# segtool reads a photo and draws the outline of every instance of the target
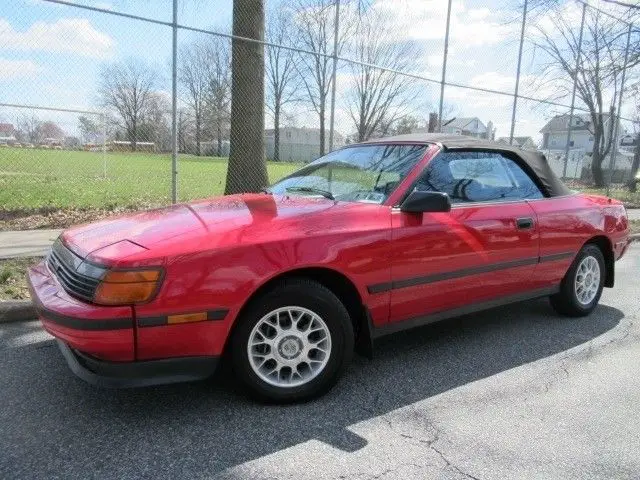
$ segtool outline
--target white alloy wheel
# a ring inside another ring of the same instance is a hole
[[[273,310],[261,318],[250,333],[247,345],[247,353],[250,365],[256,375],[263,381],[273,386],[284,388],[298,387],[311,381],[321,373],[329,361],[332,346],[331,335],[326,323],[319,315],[308,309],[298,306],[287,306]]]
[[[599,291],[601,274],[600,267],[598,260],[592,256],[586,256],[580,263],[576,271],[574,286],[577,300],[583,305],[589,305],[594,299]]]

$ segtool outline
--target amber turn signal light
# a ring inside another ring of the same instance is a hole
[[[162,276],[162,271],[158,269],[150,269],[148,270],[109,271],[103,278],[97,288],[94,297],[94,302],[103,305],[121,305],[142,303],[150,301],[156,294],[160,284]]]

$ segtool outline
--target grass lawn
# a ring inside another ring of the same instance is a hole
[[[19,209],[84,207],[103,208],[127,207],[132,208],[171,203],[171,156],[163,154],[131,153],[107,153],[104,157],[101,152],[0,148],[0,209],[9,210]],[[178,196],[181,201],[221,194],[224,189],[227,170],[227,159],[220,158],[180,155],[178,163]],[[274,182],[299,168],[300,164],[280,162],[268,162],[269,181]],[[106,164],[106,178],[103,172]]]
[[[40,262],[40,257],[34,257],[28,258],[6,259],[0,260],[0,301],[7,300],[21,300],[29,298],[29,293],[26,281],[26,269],[30,266]]]

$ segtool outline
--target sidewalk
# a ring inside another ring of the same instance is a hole
[[[627,213],[629,220],[640,220],[640,209],[627,209]]]
[[[44,256],[48,251],[53,242],[61,232],[61,230],[30,230],[28,231],[16,231],[0,232],[0,259],[7,258],[37,256]]]

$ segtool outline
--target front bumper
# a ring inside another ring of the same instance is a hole
[[[57,340],[59,348],[73,373],[83,380],[91,384],[108,388],[130,388],[200,380],[207,378],[214,373],[218,363],[218,357],[186,357],[148,361],[126,362],[110,362],[97,359],[73,349],[61,340]]]
[[[107,361],[135,361],[135,349],[133,316],[132,307],[108,307],[93,305],[70,296],[62,287],[44,261],[28,270],[28,281],[34,306],[45,330],[75,349]]]
[[[59,347],[71,370],[80,378],[94,385],[116,388],[138,387],[203,379],[213,374],[218,362],[218,356],[192,356],[140,361],[136,361],[135,332],[132,307],[108,307],[89,304],[68,295],[43,261],[28,271],[28,279],[32,300],[44,328],[57,339]]]

